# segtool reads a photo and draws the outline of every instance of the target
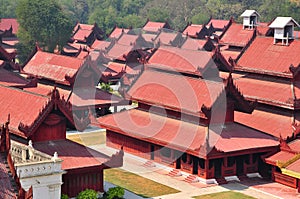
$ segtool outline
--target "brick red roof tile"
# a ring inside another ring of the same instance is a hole
[[[286,167],[287,170],[290,170],[294,172],[300,173],[300,161],[298,158],[298,160],[294,162]]]
[[[132,86],[128,92],[132,99],[149,104],[162,106],[181,111],[187,111],[193,113],[197,113],[201,112],[202,104],[210,108],[218,96],[224,88],[224,84],[221,82],[212,81],[195,78],[192,78],[181,75],[175,75],[162,72],[157,72],[150,70],[145,70],[135,83]]]
[[[190,38],[189,36],[184,42],[181,47],[182,49],[193,50],[200,50],[205,48],[203,47],[207,44],[208,40],[194,39]]]
[[[86,42],[86,38],[90,36],[92,34],[93,30],[81,29],[80,29],[73,35],[73,39],[77,41],[84,42]]]
[[[110,130],[142,140],[177,149],[178,150],[182,150],[201,156],[199,157],[207,156],[202,151],[203,146],[206,146],[206,137],[207,127],[194,124],[174,119],[135,109],[121,112],[103,117],[98,119],[101,126]],[[272,146],[277,146],[278,142],[274,140],[271,136],[266,135],[254,130],[235,123],[227,125],[221,132],[220,135],[214,143],[217,150],[224,152],[230,152]],[[186,132],[189,132],[189,136],[186,136]],[[215,133],[211,133],[212,137]]]
[[[108,41],[96,40],[95,41],[92,45],[91,47],[92,49],[100,51],[100,50],[104,50],[112,43]]]
[[[192,24],[190,25],[189,25],[184,29],[182,34],[187,35],[194,37],[197,37],[197,33],[198,33],[202,30],[203,26],[204,25]]]
[[[29,85],[29,81],[24,78],[16,73],[11,72],[1,68],[0,71],[0,84],[7,86],[16,87],[20,88],[25,87],[28,83]]]
[[[54,140],[56,141],[38,142],[34,143],[34,148],[40,151],[50,155],[52,156],[56,152],[58,153],[58,157],[63,160],[62,165],[62,169],[64,170],[68,170],[88,167],[99,166],[100,166],[109,160],[109,157],[99,152],[85,146],[81,145],[69,140]]]
[[[247,114],[235,111],[235,121],[237,122],[261,131],[270,135],[272,135],[278,138],[283,137],[281,138],[285,139],[289,137],[292,137],[294,130],[292,126],[293,122],[293,115],[291,112],[275,111],[274,109],[271,113],[271,110],[260,110],[256,109],[251,113],[253,114]],[[295,117],[295,122],[298,123],[300,118],[297,114]]]
[[[17,33],[19,26],[18,21],[17,23],[17,19],[13,18],[1,18],[0,21],[0,31],[2,31],[9,30],[12,26],[12,33],[15,34]]]
[[[115,105],[121,103],[123,99],[117,96],[97,88],[81,88],[75,89],[71,94],[71,91],[69,90],[64,89],[60,88],[56,88],[59,92],[61,97],[63,97],[66,101],[69,97],[69,101],[73,106],[77,107],[81,107],[94,106],[96,107],[104,105],[108,105],[112,104]],[[24,88],[24,90],[28,91],[42,95],[47,96],[53,91],[54,87],[49,85],[39,84],[38,83],[38,87]]]
[[[214,28],[219,29],[223,29],[228,25],[229,25],[230,20],[215,19],[211,19],[208,23],[207,26],[210,26],[212,24]]]
[[[295,103],[297,99],[294,100],[294,98],[292,90],[291,83],[287,81],[280,81],[275,79],[271,80],[260,78],[262,79],[248,77],[246,76],[242,76],[244,77],[236,78],[234,81],[235,84],[243,94],[245,98],[253,101],[256,100],[261,103],[268,104],[281,107],[293,109],[295,108]],[[300,98],[299,88],[294,89]]]
[[[254,34],[254,30],[243,29],[243,25],[241,24],[232,23],[232,24],[227,30],[222,37],[220,41],[220,43],[229,45],[242,47],[246,46],[246,45],[253,36]]]
[[[26,135],[18,129],[20,123],[23,123],[24,125],[31,126],[33,125],[35,120],[39,117],[40,113],[44,107],[50,100],[49,98],[41,95],[35,94],[18,89],[13,88],[9,87],[5,87],[0,85],[0,93],[6,93],[0,96],[0,106],[2,111],[0,115],[0,123],[4,124],[7,120],[9,113],[10,115],[10,129],[17,133],[21,136],[26,137]]]
[[[269,74],[277,76],[284,76],[291,77],[291,73],[289,69],[291,64],[296,67],[300,64],[300,56],[298,56],[298,52],[300,52],[300,41],[296,40],[290,42],[288,46],[279,44],[274,45],[273,43],[274,39],[271,37],[257,37],[248,48],[237,62],[236,70],[247,71],[257,73],[262,73]]]
[[[137,40],[139,37],[139,35],[133,35],[124,33],[118,38],[117,42],[118,44],[130,46],[130,45],[134,45],[137,41]]]
[[[288,143],[288,145],[291,149],[293,151],[297,153],[300,153],[300,139],[296,139]]]
[[[161,28],[165,27],[166,23],[164,22],[156,22],[148,21],[144,26],[142,29],[146,31],[153,32],[158,32]]]
[[[202,72],[209,68],[217,68],[217,66],[216,65],[212,63],[212,55],[210,52],[202,51],[198,51],[182,49],[174,47],[160,46],[156,51],[151,57],[148,62],[150,64],[156,64],[152,67],[158,67],[164,69],[192,74],[203,75]]]
[[[119,28],[120,27],[115,27],[111,33],[110,32],[109,38],[119,38],[119,37],[122,33],[123,32],[128,33],[129,29]]]
[[[77,58],[49,53],[40,51],[39,50],[23,68],[24,72],[36,77],[51,80],[61,84],[70,85],[70,84],[71,83],[66,80],[66,76],[73,77],[81,66],[82,66],[85,60]]]
[[[126,57],[131,51],[135,49],[136,48],[132,45],[124,45],[117,43],[115,43],[108,51],[106,54],[107,57],[112,59],[116,59],[124,61],[126,61]]]
[[[289,160],[295,156],[295,155],[296,154],[285,151],[281,151],[277,153],[269,157],[268,157],[265,159],[268,164],[274,165],[276,166],[277,161],[284,162],[288,161]]]
[[[178,35],[178,33],[174,32],[167,32],[161,31],[156,37],[154,40],[154,43],[166,45],[172,45],[172,43]]]

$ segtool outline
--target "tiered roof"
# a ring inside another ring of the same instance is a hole
[[[155,33],[159,31],[163,28],[170,29],[170,27],[168,23],[166,22],[155,22],[147,20],[147,21],[143,27],[142,30],[147,31],[145,32],[150,32]]]

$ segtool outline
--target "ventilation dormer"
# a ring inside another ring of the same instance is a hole
[[[256,26],[258,26],[259,20],[260,15],[254,10],[246,10],[242,13],[241,17],[243,18],[243,28],[245,29],[249,28],[247,29],[252,29]]]
[[[278,43],[277,42],[277,41],[281,41],[283,45],[284,43],[287,45],[288,45],[289,41],[290,40],[294,39],[294,26],[299,27],[299,24],[291,17],[277,17],[269,26],[269,27],[274,29],[274,44]]]

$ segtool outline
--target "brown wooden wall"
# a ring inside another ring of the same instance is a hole
[[[62,117],[52,113],[53,114],[49,114],[48,116],[38,128],[37,130],[31,138],[32,141],[34,142],[43,141],[58,140],[62,139],[66,139],[66,122],[65,118]]]
[[[86,189],[92,189],[100,192],[104,192],[103,185],[103,170],[98,167],[96,168],[86,168],[86,170],[85,171],[81,171],[77,173],[76,171],[68,172],[68,170],[66,174],[63,174],[63,182],[64,182],[62,186],[62,194],[66,194],[70,197],[76,197],[80,192],[85,190]]]

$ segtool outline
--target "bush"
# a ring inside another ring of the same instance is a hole
[[[125,192],[123,188],[119,187],[115,187],[113,188],[109,188],[109,189],[106,194],[106,198],[109,199],[122,199],[124,195]]]
[[[68,195],[64,194],[62,194],[61,197],[61,199],[69,199]]]
[[[76,198],[77,199],[97,199],[98,197],[98,195],[96,191],[91,189],[87,189],[85,190],[81,192],[80,192]]]

